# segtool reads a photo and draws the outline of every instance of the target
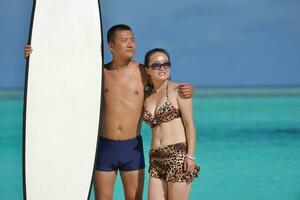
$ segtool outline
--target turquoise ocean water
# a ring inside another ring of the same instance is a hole
[[[264,88],[197,88],[194,97],[194,114],[197,133],[196,154],[197,162],[201,167],[200,175],[193,183],[190,199],[197,200],[300,200],[300,87],[276,87]],[[0,200],[17,200],[22,199],[22,112],[23,107],[22,92],[18,90],[0,90]],[[151,135],[150,129],[143,123],[142,132],[144,140],[146,160],[148,168],[148,153]],[[117,180],[113,199],[124,199],[120,179]],[[147,187],[147,181],[145,181],[144,199],[146,199]]]

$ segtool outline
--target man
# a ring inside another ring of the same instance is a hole
[[[104,93],[100,130],[100,134],[94,179],[94,187],[97,200],[109,200],[113,199],[113,191],[118,169],[120,171],[121,179],[123,184],[125,200],[138,200],[142,199],[144,180],[144,170],[145,166],[142,139],[140,135],[141,120],[140,116],[143,108],[144,92],[149,81],[142,65],[132,59],[135,53],[136,47],[135,40],[131,28],[126,25],[119,24],[110,28],[107,35],[108,47],[112,54],[112,61],[104,66],[104,80],[103,95]],[[187,84],[179,85],[179,91],[187,98],[191,97],[192,93],[192,87]],[[28,57],[32,51],[31,47],[27,45],[25,49],[24,57]]]

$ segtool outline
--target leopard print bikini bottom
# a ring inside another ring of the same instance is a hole
[[[185,143],[175,143],[177,144],[172,144],[165,147],[150,150],[150,163],[149,172],[150,176],[164,180],[168,182],[188,182],[186,183],[192,182],[193,179],[197,177],[199,172],[200,168],[199,166],[195,166],[194,170],[191,172],[184,172],[183,166],[185,158],[186,152],[186,148],[187,148]]]

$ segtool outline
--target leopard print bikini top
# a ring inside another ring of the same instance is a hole
[[[151,128],[154,128],[160,125],[161,123],[170,121],[177,118],[181,117],[181,114],[180,109],[174,107],[168,98],[168,85],[167,83],[166,92],[166,100],[163,105],[161,105],[156,114],[155,112],[154,115],[145,109],[145,106],[142,113],[142,117],[145,122],[151,126]]]

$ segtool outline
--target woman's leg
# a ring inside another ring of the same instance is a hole
[[[148,193],[148,200],[167,200],[168,198],[167,193],[168,195],[167,187],[167,183],[163,180],[156,178],[150,176],[149,180]]]
[[[188,200],[190,190],[191,186],[191,183],[180,182],[176,182],[174,183],[168,182],[167,186],[168,194],[168,200]]]

